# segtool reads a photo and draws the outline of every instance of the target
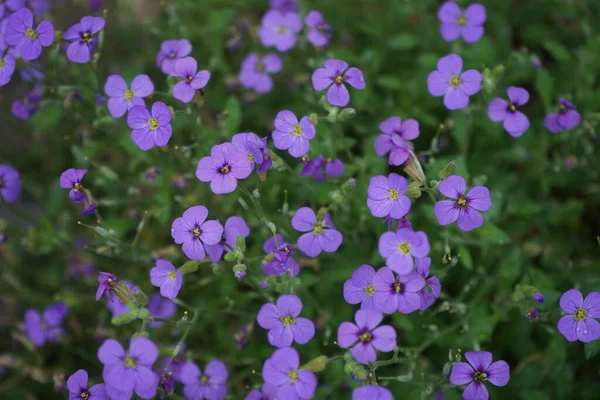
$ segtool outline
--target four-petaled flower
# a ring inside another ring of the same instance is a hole
[[[158,101],[153,104],[150,111],[143,106],[135,106],[130,109],[127,118],[128,126],[132,129],[131,138],[134,143],[143,151],[149,150],[155,146],[166,146],[170,139],[172,134],[171,120],[173,116],[165,103]]]
[[[557,133],[575,128],[581,122],[581,116],[576,110],[576,108],[574,104],[565,99],[561,98],[559,101],[559,108],[558,113],[552,113],[546,116],[544,120],[544,123],[547,129],[552,133]]]
[[[105,384],[96,384],[89,388],[87,387],[88,379],[88,374],[84,369],[79,369],[67,379],[66,385],[69,392],[69,400],[110,400],[106,392]]]
[[[237,150],[239,152],[246,155],[252,168],[256,165],[261,165],[264,160],[263,150],[267,147],[264,140],[260,139],[254,132],[250,132],[246,133],[240,133],[233,135],[231,141]]]
[[[28,309],[25,314],[24,320],[25,324],[25,333],[34,346],[40,347],[47,342],[56,342],[64,335],[65,331],[61,326],[64,319],[68,313],[68,307],[63,303],[59,302],[45,309],[42,316],[37,310],[32,309]]]
[[[357,361],[364,364],[376,361],[377,357],[376,350],[384,352],[392,351],[396,345],[396,332],[392,326],[378,326],[383,319],[383,313],[373,310],[360,309],[355,314],[355,320],[356,324],[351,322],[344,322],[338,327],[337,336],[337,342],[340,347],[344,348],[348,348],[354,345],[351,351],[353,358]]]
[[[262,372],[262,376],[266,383],[273,385],[278,387],[277,395],[276,399],[297,400],[311,399],[314,396],[317,384],[317,379],[315,375],[312,371],[304,369],[299,369],[300,363],[298,352],[294,348],[289,347],[277,349],[270,358],[265,361]]]
[[[270,344],[276,347],[290,347],[294,341],[299,344],[306,344],[314,335],[315,331],[315,327],[313,322],[305,318],[298,317],[302,309],[302,302],[296,295],[282,295],[277,299],[276,304],[267,303],[262,306],[257,316],[257,323],[264,329],[269,329],[267,337]]]
[[[88,171],[84,169],[74,169],[72,168],[67,170],[62,173],[59,180],[61,188],[70,189],[69,195],[69,199],[76,203],[83,203],[87,196],[85,187],[81,183],[82,178]]]
[[[332,223],[331,218],[326,213],[321,220],[317,220],[317,217],[313,210],[308,207],[302,207],[296,211],[291,222],[294,229],[300,232],[306,232],[298,240],[298,246],[308,257],[317,257],[322,251],[329,252],[336,252],[343,240],[342,234],[336,230]]]
[[[600,292],[590,292],[584,299],[581,291],[574,289],[570,289],[561,296],[559,303],[562,310],[568,314],[560,319],[558,323],[558,330],[568,341],[572,342],[578,340],[582,342],[589,342],[600,338],[600,323],[594,318],[600,318]]]
[[[387,314],[393,314],[396,310],[402,313],[408,314],[421,308],[421,299],[419,292],[425,287],[425,280],[417,273],[413,271],[405,275],[401,275],[396,278],[392,270],[387,267],[382,267],[377,272],[372,281],[372,284],[375,290],[374,299],[374,303],[377,309]]]
[[[451,54],[440,59],[437,64],[437,70],[432,72],[428,75],[427,82],[428,90],[430,94],[436,97],[444,96],[444,105],[450,110],[462,109],[468,106],[469,102],[469,97],[477,93],[481,88],[482,77],[481,73],[475,70],[467,70],[461,74],[463,63],[461,57],[456,54]]]
[[[143,98],[151,95],[154,90],[154,86],[148,75],[143,74],[135,77],[131,83],[131,88],[130,90],[126,82],[121,76],[112,74],[108,77],[105,86],[104,91],[109,98],[107,107],[113,118],[120,118],[128,111],[135,106],[146,106]]]
[[[326,99],[331,105],[344,107],[350,102],[350,95],[345,85],[345,82],[356,89],[361,90],[366,87],[362,71],[355,67],[347,68],[350,66],[344,60],[330,59],[324,63],[324,68],[319,68],[315,70],[312,76],[312,80],[313,88],[318,91],[327,89]]]
[[[434,212],[439,222],[442,226],[457,222],[457,226],[464,231],[470,231],[482,225],[484,221],[481,211],[486,211],[490,209],[492,205],[489,190],[483,186],[475,186],[467,193],[465,180],[460,176],[456,175],[452,175],[440,182],[438,189],[443,195],[454,200],[442,200],[437,202],[434,207]]]
[[[172,263],[166,260],[160,259],[156,261],[156,266],[150,270],[150,280],[153,285],[160,288],[160,295],[169,299],[173,299],[177,297],[178,293],[182,286],[183,280],[183,275],[180,270],[175,268]]]
[[[187,400],[202,400],[206,399],[215,400],[221,400],[225,398],[227,394],[227,388],[225,384],[228,378],[228,373],[227,368],[223,362],[219,360],[213,360],[207,364],[203,374],[198,366],[192,362],[188,362],[181,367],[180,379],[184,386],[184,394]]]
[[[272,137],[276,148],[282,150],[288,150],[291,156],[298,158],[307,154],[310,150],[310,140],[314,138],[316,133],[316,129],[314,125],[306,115],[299,121],[294,113],[288,110],[283,110],[278,113],[274,121],[275,129],[272,133]]]
[[[186,57],[177,60],[175,64],[175,75],[184,79],[173,86],[173,96],[184,103],[187,103],[191,101],[196,91],[205,87],[209,80],[211,75],[209,71],[205,70],[197,71],[197,61],[191,57]]]
[[[12,203],[16,201],[20,195],[21,187],[21,182],[20,177],[18,172],[15,168],[10,165],[6,164],[0,164],[0,194],[3,199],[8,203]]]
[[[203,206],[194,206],[184,211],[183,216],[174,220],[171,231],[171,235],[177,244],[183,244],[182,249],[189,259],[202,261],[206,256],[204,245],[214,245],[220,242],[223,232],[223,227],[218,220],[212,220],[206,221],[208,214],[208,209]]]
[[[259,33],[259,38],[262,44],[266,47],[275,47],[278,51],[285,52],[289,50],[295,46],[297,39],[297,34],[302,28],[302,21],[297,13],[291,12],[284,14],[276,10],[270,10],[263,16]]]
[[[221,258],[224,251],[230,252],[229,248],[225,247],[224,243],[232,248],[236,248],[237,237],[240,235],[246,238],[250,235],[250,230],[247,224],[243,218],[238,216],[232,216],[227,219],[224,226],[224,230],[221,241],[214,245],[205,245],[206,252],[212,262],[217,263]]]
[[[271,237],[264,242],[263,247],[263,251],[268,254],[261,263],[261,267],[264,273],[268,275],[278,275],[287,274],[291,276],[297,276],[300,270],[300,266],[296,260],[291,256],[294,251],[292,245],[286,242],[281,234],[277,234],[276,237]]]
[[[242,86],[249,89],[252,89],[258,93],[267,93],[271,91],[273,87],[273,81],[270,75],[281,71],[283,64],[281,57],[273,53],[269,53],[261,57],[254,53],[249,53],[242,63],[239,74],[238,79]]]
[[[161,69],[164,74],[175,76],[175,64],[178,59],[188,56],[192,50],[192,46],[189,40],[185,39],[179,40],[168,40],[163,42],[156,57],[156,66]]]
[[[397,115],[384,120],[379,126],[379,130],[383,133],[376,137],[374,145],[375,149],[377,155],[382,156],[389,153],[388,164],[398,166],[404,164],[408,159],[412,150],[412,144],[408,141],[415,139],[419,136],[419,125],[417,121],[413,119],[408,119],[403,122]]]
[[[111,297],[111,293],[114,289],[115,285],[118,283],[119,279],[114,275],[110,273],[104,272],[99,272],[97,280],[99,285],[96,294],[96,301],[100,300],[100,299],[104,294],[109,300],[114,300],[114,297]]]
[[[36,60],[41,54],[43,47],[51,46],[54,41],[54,28],[51,22],[45,21],[42,22],[34,29],[34,18],[32,13],[28,8],[24,7],[9,16],[7,22],[4,35],[4,39],[7,45],[14,46],[16,51],[21,57],[24,61]]]
[[[483,25],[486,20],[486,10],[484,6],[478,3],[473,3],[463,12],[457,4],[448,0],[440,8],[438,12],[438,19],[441,21],[440,32],[444,40],[451,41],[458,39],[461,34],[465,42],[470,43],[476,42],[482,37],[484,30]]]
[[[104,18],[87,16],[81,19],[80,22],[74,25],[63,34],[64,39],[72,42],[67,49],[67,58],[71,61],[77,63],[86,63],[90,61],[91,55],[97,46],[97,39],[93,36],[102,30],[106,24]]]
[[[375,269],[372,266],[364,264],[357,268],[352,274],[351,278],[345,281],[343,289],[343,296],[346,302],[350,304],[356,304],[361,303],[361,309],[375,309],[374,300],[375,289],[372,284],[373,279],[376,273]]]
[[[488,115],[491,121],[496,122],[503,121],[504,128],[512,137],[520,137],[529,128],[530,124],[529,120],[526,115],[516,109],[517,106],[521,106],[527,103],[529,99],[529,94],[526,89],[510,86],[507,90],[509,101],[499,98],[495,98],[489,103],[488,110]]]
[[[308,28],[306,35],[307,39],[315,46],[320,47],[324,46],[330,41],[333,31],[332,27],[325,22],[321,13],[314,10],[309,12],[306,16],[304,21]]]
[[[453,365],[450,377],[451,384],[460,385],[468,385],[463,393],[463,400],[486,400],[489,396],[487,389],[484,384],[486,381],[496,386],[504,386],[508,383],[510,376],[510,370],[508,364],[504,361],[497,361],[492,364],[492,353],[484,351],[477,352],[466,352],[465,357],[468,362],[458,362]]]
[[[423,231],[415,232],[407,228],[403,228],[393,232],[386,232],[381,235],[378,246],[381,256],[386,259],[386,264],[391,270],[401,275],[410,273],[414,268],[413,258],[421,258],[425,257],[429,254],[430,248],[427,235]]]
[[[238,152],[234,145],[228,142],[213,146],[211,150],[211,155],[201,159],[197,165],[196,176],[201,182],[210,182],[210,187],[214,194],[224,194],[233,192],[237,187],[237,180],[247,178],[252,172],[252,167],[247,156]]]
[[[403,217],[410,211],[411,203],[409,199],[406,195],[408,185],[405,178],[395,173],[391,173],[388,178],[382,175],[373,176],[370,181],[367,192],[367,205],[373,216],[382,218],[389,216],[394,219],[399,219]]]

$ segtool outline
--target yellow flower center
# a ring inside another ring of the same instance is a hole
[[[277,30],[277,33],[280,34],[284,34],[286,31],[286,27],[284,26],[279,26]]]
[[[457,200],[456,204],[460,207],[465,208],[467,205],[467,199],[463,196],[461,194]]]
[[[390,189],[389,192],[389,200],[397,200],[399,199],[399,195],[398,190],[394,189]]]
[[[335,79],[335,83],[340,84],[342,84],[344,81],[344,77],[342,75],[338,75]]]
[[[293,316],[289,315],[285,316],[280,318],[280,319],[283,323],[285,327],[295,323],[295,319]]]
[[[451,84],[454,88],[458,88],[460,86],[461,82],[461,80],[459,76],[457,75],[453,75],[451,79],[449,80],[450,86]]]
[[[517,111],[516,110],[515,104],[514,106],[512,103],[508,105],[510,106],[508,107],[511,112]]]
[[[195,76],[191,75],[187,77],[187,81],[190,82],[195,78],[193,77]]]
[[[128,357],[125,358],[125,367],[127,368],[131,368],[135,369],[137,366],[136,360],[133,358],[128,356]]]
[[[81,392],[80,397],[85,400],[88,400],[89,398],[89,392],[87,390],[83,390],[85,391]]]
[[[410,246],[407,242],[403,242],[398,245],[398,249],[402,252],[403,255],[407,255],[409,254],[411,250]]]
[[[4,180],[0,177],[0,188],[3,188],[4,184]]]
[[[264,72],[265,69],[262,63],[262,62],[259,61],[256,66],[256,71],[260,73]]]
[[[576,321],[582,321],[586,319],[587,310],[583,309],[577,309],[574,317]]]
[[[400,293],[403,292],[404,289],[402,284],[397,282],[392,286],[394,286],[394,290],[396,293]]]
[[[3,68],[5,64],[4,60],[2,59],[0,59],[0,68]]]
[[[208,382],[208,377],[206,376],[202,376],[200,380],[201,383],[203,384],[207,384]]]
[[[39,35],[37,32],[30,28],[27,28],[25,34],[25,36],[31,38],[33,42],[34,41],[37,40]]]
[[[297,125],[294,125],[292,133],[295,136],[300,137],[302,134],[302,130],[301,126]]]
[[[478,382],[483,382],[487,381],[488,376],[486,372],[478,371],[476,371],[473,376],[473,379]]]
[[[172,52],[173,53],[171,53],[167,56],[172,59],[174,59],[176,56],[176,54]]]
[[[225,174],[230,172],[230,166],[228,165],[224,165],[220,170],[221,173]]]
[[[297,370],[293,370],[288,373],[288,377],[290,378],[290,382],[292,383],[296,383],[298,379],[298,374]]]
[[[75,182],[73,186],[74,189],[78,191],[80,191],[84,188],[83,187],[79,182]]]
[[[173,271],[168,273],[168,277],[173,281],[175,280],[177,276],[176,272]]]
[[[127,101],[131,101],[134,96],[134,92],[131,90],[127,90],[124,92],[125,98]]]
[[[81,39],[82,41],[87,43],[91,41],[91,38],[89,33],[86,32],[81,35]]]
[[[255,159],[254,155],[248,152],[246,153],[249,161],[251,163],[255,161]]]
[[[313,226],[313,232],[315,235],[319,235],[323,233],[325,225],[325,223],[326,222],[322,221],[320,222],[319,222],[314,225]]]
[[[148,120],[148,125],[149,123],[150,130],[154,130],[158,129],[159,125],[158,121],[156,118],[152,118]]]
[[[459,26],[463,26],[465,25],[467,21],[465,17],[461,15],[458,19],[457,22]]]
[[[369,283],[366,289],[365,288],[365,292],[368,296],[372,297],[374,295],[375,291],[374,287],[370,284]]]
[[[372,338],[372,336],[370,332],[368,331],[366,331],[359,335],[359,337],[360,341],[365,342],[370,342]]]
[[[197,227],[193,229],[192,232],[195,237],[199,237],[201,234],[201,232],[200,228]]]

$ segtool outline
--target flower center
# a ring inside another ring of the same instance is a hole
[[[371,332],[367,330],[365,331],[359,335],[359,340],[363,342],[370,342],[372,338]]]
[[[461,83],[461,80],[459,76],[457,75],[453,75],[451,79],[449,81],[450,85],[454,87],[454,88],[458,88]]]
[[[398,282],[396,282],[393,286],[395,293],[402,293],[404,290],[404,288],[402,284]]]
[[[399,195],[398,190],[394,189],[390,189],[389,192],[389,200],[397,200],[399,199]]]
[[[372,297],[374,295],[375,291],[374,287],[370,284],[369,283],[366,289],[365,288],[365,292],[368,296]]]
[[[293,316],[289,315],[285,316],[280,318],[280,319],[283,323],[285,327],[295,323],[295,319]]]
[[[89,398],[89,392],[86,390],[85,390],[81,392],[80,397],[85,400],[88,400]]]
[[[473,379],[477,382],[483,382],[487,381],[488,375],[486,372],[480,371],[476,371],[473,376]]]
[[[226,174],[230,172],[230,166],[227,164],[225,164],[220,170],[220,171],[222,174]]]
[[[196,238],[200,236],[202,232],[201,231],[199,227],[197,227],[192,230],[193,235],[196,237]]]
[[[176,56],[176,54],[172,52],[168,55],[169,58],[174,59]]]
[[[135,369],[137,366],[136,360],[134,358],[127,356],[129,357],[125,357],[125,367],[127,368],[131,368]]]
[[[73,188],[78,191],[82,191],[83,187],[79,182],[75,182],[73,185]]]
[[[156,130],[159,126],[158,120],[156,118],[152,118],[148,120],[148,125],[149,123],[150,130]]]
[[[37,32],[30,28],[27,28],[25,34],[25,36],[31,38],[33,42],[34,41],[37,40],[39,35]]]
[[[467,200],[464,196],[460,195],[456,202],[456,203],[459,207],[464,208],[466,208],[467,204]]]
[[[207,384],[208,382],[208,377],[206,376],[202,376],[200,380],[201,384]]]
[[[175,280],[177,276],[176,272],[173,271],[168,273],[168,277],[173,281]]]
[[[574,317],[576,321],[582,321],[586,319],[587,310],[583,309],[577,309]]]
[[[87,43],[89,43],[91,41],[91,37],[90,33],[86,32],[81,34],[81,41]]]
[[[134,92],[131,90],[127,90],[124,92],[125,98],[127,101],[131,101],[134,96]]]
[[[313,226],[313,232],[315,235],[319,235],[323,233],[325,227],[325,223],[326,222],[322,221],[320,222],[319,222],[314,225]]]
[[[458,18],[457,22],[459,26],[464,26],[467,22],[466,18],[462,15]]]
[[[0,59],[0,68],[3,68],[5,63],[3,59]]]
[[[193,75],[189,75],[187,78],[187,81],[190,82],[194,79],[194,76]]]
[[[4,179],[0,177],[0,189],[4,187]]]
[[[297,125],[294,125],[292,133],[295,136],[300,137],[302,134],[302,130],[301,126]]]
[[[516,106],[513,104],[511,103],[510,102],[508,107],[509,111],[514,112],[516,111]]]
[[[296,383],[298,379],[298,374],[297,370],[293,370],[288,373],[288,377],[290,378],[290,382],[292,383]]]
[[[279,26],[277,30],[277,33],[281,35],[286,33],[286,27],[284,26]]]
[[[255,159],[254,155],[249,152],[246,153],[249,161],[251,163],[255,161]]]
[[[410,253],[411,249],[410,245],[406,242],[403,242],[398,245],[398,249],[402,252],[403,255],[407,255]]]
[[[344,76],[340,75],[338,75],[334,80],[336,84],[341,84],[343,83],[345,79],[344,80]]]
[[[262,63],[263,62],[258,61],[255,68],[257,73],[258,72],[260,73],[264,72],[265,69]]]

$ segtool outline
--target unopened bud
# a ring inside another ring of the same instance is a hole
[[[356,114],[356,110],[352,108],[346,108],[342,109],[338,116],[338,121],[344,121],[352,119],[355,115]]]
[[[117,325],[117,326],[126,324],[133,320],[137,318],[137,313],[131,312],[128,312],[124,313],[114,317],[111,321],[113,325]]]
[[[304,369],[307,369],[314,372],[319,372],[323,371],[326,367],[328,362],[328,357],[324,355],[317,357],[312,360],[304,366]]]
[[[135,297],[131,290],[127,287],[123,281],[120,281],[115,284],[113,288],[113,292],[119,299],[123,304],[127,305],[135,302]]]
[[[179,268],[179,269],[183,275],[196,272],[198,270],[200,262],[196,260],[189,260],[183,265]]]
[[[317,221],[322,221],[324,217],[328,210],[327,207],[321,207],[318,212],[317,215]]]
[[[243,279],[245,277],[247,269],[247,266],[243,264],[236,264],[232,269],[233,272],[235,277],[239,280]]]
[[[219,264],[215,264],[217,263],[213,264],[212,265],[212,270],[213,274],[218,275],[220,275],[222,272],[222,266]]]
[[[426,182],[426,179],[423,170],[418,159],[411,150],[409,158],[405,164],[404,171],[414,180],[420,183]]]
[[[356,377],[362,381],[366,380],[367,378],[367,373],[364,367],[363,367],[359,365],[354,368],[353,373]]]
[[[315,113],[310,113],[308,117],[312,124],[316,127],[318,125],[319,119],[318,115]]]
[[[454,160],[450,162],[438,173],[439,178],[443,180],[444,179],[448,178],[452,174],[455,169],[456,165],[456,163]]]
[[[406,193],[409,198],[413,199],[417,199],[421,197],[420,183],[416,182],[411,182],[408,186],[407,192]]]

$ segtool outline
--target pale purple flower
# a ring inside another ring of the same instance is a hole
[[[319,68],[315,70],[312,76],[312,80],[313,88],[318,91],[327,89],[326,99],[331,105],[343,107],[349,103],[350,99],[350,95],[345,85],[345,82],[356,89],[361,90],[366,87],[362,71],[355,67],[350,67],[345,61],[334,59],[330,59],[324,62],[324,68]]]
[[[357,268],[352,274],[351,278],[344,282],[343,295],[345,301],[350,304],[356,304],[361,303],[361,309],[375,309],[373,298],[376,289],[372,286],[372,281],[376,273],[375,269],[372,266],[364,264]]]
[[[290,347],[294,341],[298,344],[306,344],[311,340],[315,333],[315,327],[313,322],[308,319],[298,317],[302,309],[302,302],[296,295],[282,295],[277,299],[276,304],[268,303],[264,304],[259,311],[257,317],[258,324],[264,329],[269,330],[267,337],[270,344],[276,347]]]
[[[233,144],[227,142],[212,147],[210,156],[202,158],[197,165],[196,176],[201,182],[210,182],[211,191],[216,194],[224,194],[233,192],[237,187],[237,180],[247,178],[252,172],[252,167],[247,156],[238,152]]]
[[[34,28],[34,18],[32,13],[29,9],[24,7],[10,15],[5,30],[4,39],[7,45],[14,46],[17,53],[18,52],[23,60],[30,61],[39,58],[43,47],[51,46],[54,41],[54,26],[48,21],[44,21]]]
[[[161,69],[164,74],[175,76],[175,64],[178,59],[188,56],[192,50],[192,46],[189,40],[185,39],[180,40],[170,40],[164,41],[161,45],[160,50],[156,57],[156,66]]]
[[[172,134],[172,129],[171,125],[172,115],[169,109],[165,103],[158,101],[153,104],[150,111],[143,106],[135,106],[130,109],[127,118],[127,124],[132,130],[131,139],[141,150],[145,151],[149,150],[155,146],[164,146],[168,144]]]
[[[86,63],[90,61],[92,53],[97,46],[98,39],[92,36],[103,30],[105,23],[104,18],[87,16],[81,19],[80,22],[74,25],[63,34],[64,39],[72,42],[67,49],[67,58],[71,61],[77,63]]]
[[[70,189],[69,195],[69,199],[76,203],[80,204],[84,202],[87,196],[86,190],[81,182],[84,176],[88,171],[84,169],[76,169],[70,168],[62,173],[59,179],[60,187],[66,189]]]
[[[88,388],[88,374],[84,369],[79,369],[67,379],[66,383],[69,394],[69,400],[109,400],[105,387],[105,384],[97,384]]]
[[[219,360],[214,360],[207,364],[203,374],[198,366],[194,363],[190,361],[183,365],[181,369],[180,379],[184,384],[184,394],[187,400],[221,400],[225,398],[227,394],[226,382],[228,378],[228,373],[227,368],[223,362]]]
[[[273,79],[269,76],[282,70],[283,62],[280,56],[273,53],[269,53],[261,57],[254,53],[250,53],[243,61],[237,78],[243,87],[254,90],[258,93],[267,93],[271,91],[273,87]]]
[[[498,122],[503,121],[504,128],[512,137],[519,137],[529,128],[530,124],[529,120],[526,115],[516,109],[517,106],[521,106],[527,103],[529,99],[529,94],[526,89],[510,86],[507,90],[509,101],[499,98],[492,99],[488,107],[488,116],[492,122]]]
[[[337,336],[337,343],[342,348],[348,348],[352,346],[351,354],[355,360],[361,363],[366,364],[377,360],[376,350],[384,352],[392,351],[396,345],[396,332],[392,326],[383,326],[377,327],[383,319],[383,315],[380,311],[361,309],[355,313],[355,323],[348,322],[344,322],[338,327]]]
[[[15,70],[16,62],[15,57],[9,53],[3,56],[2,57],[2,52],[0,49],[0,87],[5,85],[10,82],[12,76]]]
[[[333,31],[332,27],[325,22],[321,13],[314,10],[309,12],[306,16],[304,21],[308,29],[306,35],[308,40],[314,45],[318,47],[324,46],[330,41]]]
[[[414,265],[414,259],[426,257],[429,253],[430,249],[428,238],[424,231],[415,232],[407,228],[403,228],[393,232],[386,232],[381,235],[378,246],[379,251],[382,257],[386,259],[387,266],[393,271],[401,275],[410,273],[413,269]]]
[[[302,207],[296,211],[291,222],[294,229],[300,232],[306,232],[298,240],[298,246],[308,257],[317,257],[322,251],[329,252],[336,252],[343,240],[342,234],[336,230],[332,223],[331,219],[328,214],[324,215],[322,220],[318,221],[316,215],[313,210],[308,207]]]
[[[463,13],[459,6],[455,3],[451,1],[447,1],[442,5],[438,11],[438,19],[441,21],[440,32],[444,40],[449,41],[457,40],[461,34],[465,42],[470,43],[477,42],[483,35],[484,30],[483,25],[486,20],[486,10],[484,6],[478,3],[474,3],[468,6]]]
[[[223,227],[219,221],[215,220],[206,221],[208,214],[208,209],[203,206],[195,206],[188,209],[183,213],[183,217],[176,218],[172,224],[171,235],[177,244],[183,244],[182,249],[189,259],[202,261],[206,256],[204,245],[214,245],[220,242],[223,231]]]
[[[239,216],[232,216],[226,220],[222,237],[219,243],[212,245],[205,245],[206,252],[213,263],[217,263],[221,258],[224,251],[231,252],[225,245],[226,244],[232,248],[236,248],[237,237],[240,235],[246,238],[250,235],[250,230],[245,220]]]
[[[421,308],[421,299],[419,292],[425,287],[425,280],[417,273],[413,271],[408,274],[395,277],[391,269],[387,267],[382,267],[377,272],[372,281],[372,285],[375,290],[374,299],[374,304],[378,310],[387,314],[393,314],[396,310],[404,314],[408,314]]]
[[[288,110],[283,110],[278,113],[274,122],[275,129],[272,133],[272,137],[276,148],[282,150],[288,150],[291,156],[298,158],[307,154],[310,150],[310,140],[314,138],[316,133],[316,129],[314,125],[306,115],[299,121],[294,113]]]
[[[379,386],[362,386],[354,389],[352,393],[352,400],[393,400],[392,393],[387,389],[383,387]]]
[[[279,275],[286,274],[292,276],[297,276],[300,270],[300,266],[296,260],[291,256],[294,252],[293,248],[290,243],[285,242],[283,237],[281,234],[277,234],[277,243],[274,237],[271,237],[264,242],[263,251],[268,254],[261,263],[261,267],[264,273],[268,275]]]
[[[440,182],[438,188],[441,194],[454,200],[442,200],[437,202],[434,207],[434,212],[440,225],[444,226],[456,222],[458,227],[464,231],[470,231],[477,228],[483,224],[484,220],[481,212],[489,210],[492,206],[489,190],[483,186],[474,186],[467,193],[465,180],[460,176],[456,175],[452,175]]]
[[[572,342],[578,340],[585,343],[600,339],[600,323],[595,319],[600,317],[600,292],[590,292],[584,299],[581,291],[574,289],[570,289],[561,296],[559,303],[562,310],[567,314],[560,319],[558,323],[558,330],[568,341]]]
[[[463,393],[463,400],[487,400],[489,396],[488,391],[483,382],[488,382],[495,386],[505,386],[508,382],[510,378],[510,369],[508,365],[505,361],[497,361],[492,364],[492,353],[484,351],[478,352],[465,352],[465,357],[468,362],[458,362],[453,365],[450,375],[450,381],[455,385],[468,385]]]
[[[164,297],[171,299],[176,298],[182,286],[183,280],[183,275],[180,270],[175,268],[172,263],[166,260],[158,259],[160,260],[156,260],[156,265],[150,271],[150,280],[153,285],[160,288],[160,294]]]
[[[419,123],[413,119],[408,119],[403,122],[397,115],[386,119],[378,126],[382,133],[376,137],[374,145],[377,155],[382,156],[389,153],[388,164],[397,166],[404,164],[408,159],[412,150],[412,144],[408,141],[416,139],[419,135]]]
[[[481,73],[475,70],[468,70],[461,73],[463,65],[461,57],[456,54],[451,54],[440,59],[437,64],[437,70],[432,72],[428,75],[427,82],[428,90],[430,94],[436,97],[444,96],[444,105],[450,110],[462,109],[468,106],[469,102],[469,97],[477,93],[481,88],[482,77]]]
[[[24,320],[25,324],[25,333],[35,347],[41,347],[47,342],[55,343],[65,334],[65,330],[61,326],[64,319],[68,313],[68,307],[63,303],[59,302],[45,309],[42,315],[36,310],[32,309],[28,309],[25,314]]]
[[[575,105],[565,99],[561,98],[559,101],[559,109],[558,113],[552,113],[546,116],[544,120],[544,123],[547,129],[552,133],[557,133],[575,128],[581,122],[581,116],[576,110]]]
[[[125,80],[120,75],[110,75],[107,79],[104,89],[107,96],[109,96],[108,105],[108,109],[113,118],[120,118],[128,111],[135,106],[146,106],[143,98],[151,95],[154,90],[154,86],[148,75],[142,74],[135,77],[131,83],[131,88],[130,90]]]
[[[252,168],[256,165],[262,165],[264,158],[263,150],[266,146],[265,142],[252,132],[247,133],[240,133],[233,135],[231,141],[237,150],[239,152],[246,155]]]
[[[298,353],[294,348],[289,347],[277,349],[263,365],[262,376],[265,382],[278,387],[277,395],[276,399],[297,400],[311,399],[315,394],[317,383],[317,379],[314,373],[310,370],[300,369],[300,361]]]
[[[19,198],[21,190],[21,182],[19,172],[15,168],[10,165],[6,164],[0,164],[0,195],[5,202],[9,203],[13,203]]]
[[[295,46],[297,39],[297,34],[302,28],[302,21],[298,14],[291,12],[285,14],[275,10],[270,10],[263,16],[259,33],[259,38],[262,44],[266,47],[275,47],[278,51],[285,52],[289,50]]]
[[[425,280],[425,286],[419,293],[421,300],[420,310],[424,310],[430,307],[440,295],[441,291],[441,284],[437,276],[433,276],[429,277],[431,260],[428,256],[424,258],[419,258],[415,259],[416,272]]]
[[[406,194],[408,188],[408,184],[405,178],[395,173],[391,173],[388,178],[382,175],[373,176],[370,180],[367,192],[367,205],[373,216],[382,218],[389,216],[395,219],[399,219],[407,215],[411,207],[411,203]]]
[[[184,79],[173,86],[173,96],[184,103],[190,102],[194,96],[196,91],[205,87],[209,80],[211,75],[209,71],[205,70],[198,71],[197,61],[191,57],[179,58],[175,63],[175,75],[180,78]]]

